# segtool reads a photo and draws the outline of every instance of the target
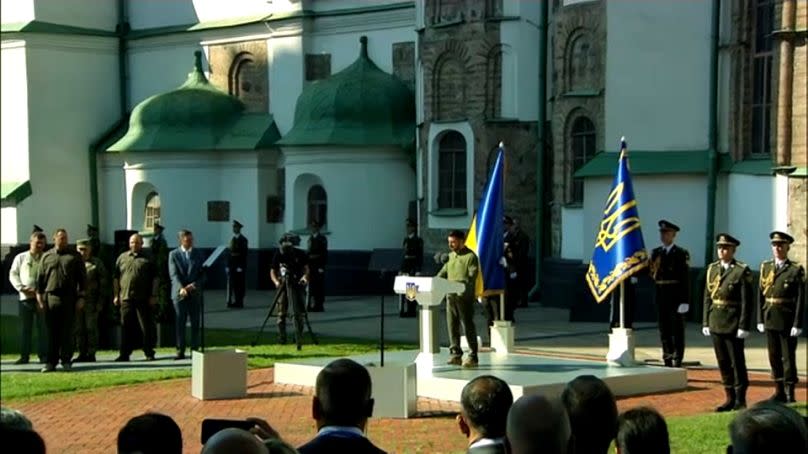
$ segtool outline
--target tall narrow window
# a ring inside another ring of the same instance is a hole
[[[151,192],[146,198],[144,217],[144,230],[151,230],[155,223],[159,223],[161,219],[161,204],[159,194],[155,192]]]
[[[573,174],[582,167],[594,156],[596,148],[595,141],[596,137],[596,133],[594,125],[591,120],[585,117],[580,117],[574,120],[570,133],[570,139],[572,159],[572,168],[571,170]],[[582,179],[573,177],[571,191],[571,203],[578,204],[583,203],[584,192]]]
[[[308,207],[307,214],[307,225],[311,225],[312,221],[317,221],[319,225],[324,226],[327,224],[327,195],[325,189],[320,185],[313,185],[308,192],[307,203]]]
[[[438,166],[438,209],[459,208],[466,209],[466,140],[458,131],[447,131],[439,141],[438,150],[439,159]]]
[[[754,9],[752,60],[752,65],[751,135],[751,154],[769,154],[771,150],[771,140],[772,83],[773,45],[772,35],[774,20],[774,0],[754,0],[755,4]]]

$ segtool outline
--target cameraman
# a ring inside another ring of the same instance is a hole
[[[288,233],[282,236],[280,240],[280,249],[274,256],[270,272],[270,276],[278,291],[278,318],[277,322],[279,334],[279,343],[286,344],[286,319],[289,308],[289,299],[292,298],[294,321],[298,341],[303,333],[303,320],[305,308],[305,288],[309,279],[309,271],[306,253],[296,247],[300,242],[300,238],[296,235]]]

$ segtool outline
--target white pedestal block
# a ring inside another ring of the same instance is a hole
[[[373,418],[408,418],[416,413],[417,394],[416,383],[416,363],[402,364],[387,364],[383,367],[371,366],[367,365],[366,368],[371,376],[372,386],[372,396],[374,400]]]
[[[491,348],[499,354],[505,354],[513,352],[514,346],[515,328],[511,322],[507,321],[502,321],[496,320],[491,328]]]
[[[468,342],[466,336],[461,336],[461,347],[464,351],[468,351],[469,347]],[[482,339],[478,334],[477,339],[477,341],[478,349],[483,346]]]
[[[615,366],[626,367],[635,365],[634,352],[635,352],[634,337],[631,329],[617,328],[613,328],[612,332],[609,336],[609,350],[606,357],[609,365]]]
[[[247,353],[242,350],[208,350],[203,353],[195,351],[192,352],[192,396],[201,400],[237,398],[246,396],[247,384]]]

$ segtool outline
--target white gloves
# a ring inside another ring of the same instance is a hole
[[[505,257],[501,257],[498,263],[503,267],[507,267],[507,261]]]
[[[710,328],[708,327],[703,327],[702,330],[702,334],[705,336],[710,336]]]
[[[510,277],[511,279],[515,279],[517,278],[517,274],[516,272],[512,272],[511,274],[510,272]]]
[[[763,323],[758,323],[757,325],[757,329],[760,333],[764,333],[765,332],[765,328]]]
[[[684,314],[688,312],[689,308],[689,304],[683,303],[678,306],[677,312],[680,314]]]
[[[790,332],[790,336],[793,337],[798,337],[801,335],[802,331],[802,328],[792,327]]]
[[[738,329],[737,334],[737,338],[742,339],[743,339],[747,338],[750,334],[750,332],[742,329]]]

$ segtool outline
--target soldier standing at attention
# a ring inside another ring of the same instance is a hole
[[[234,234],[230,242],[229,249],[230,254],[228,261],[229,288],[235,300],[230,302],[230,293],[228,296],[228,308],[243,308],[243,304],[246,291],[246,271],[248,251],[248,239],[240,233],[243,226],[239,221],[234,220],[232,225]]]
[[[153,237],[151,243],[151,256],[154,263],[158,279],[157,308],[160,313],[159,318],[161,322],[165,322],[170,324],[175,321],[175,317],[172,300],[171,301],[170,290],[171,285],[168,264],[168,256],[170,251],[166,240],[163,234],[165,228],[159,222],[155,222],[153,226]]]
[[[85,266],[80,256],[68,246],[68,235],[65,229],[57,229],[54,235],[54,247],[43,255],[37,280],[36,296],[40,308],[43,312],[48,334],[47,364],[42,368],[42,372],[53,372],[60,360],[65,371],[71,371],[74,342],[73,322],[76,311],[81,309],[84,303],[86,276]]]
[[[711,336],[725,391],[726,401],[715,410],[721,412],[745,408],[748,377],[744,351],[744,339],[749,336],[754,302],[752,292],[752,273],[748,266],[734,258],[736,249],[741,243],[729,234],[724,233],[717,235],[716,242],[719,260],[710,264],[707,269],[707,279],[704,295],[704,305],[702,333],[706,336]]]
[[[757,310],[757,331],[767,333],[768,354],[776,389],[771,399],[780,402],[796,402],[795,386],[798,381],[796,354],[798,338],[802,332],[802,318],[805,307],[805,288],[806,276],[803,266],[788,259],[788,252],[794,239],[786,233],[774,230],[770,236],[773,259],[761,263]]]
[[[76,312],[75,331],[75,337],[76,347],[79,354],[72,362],[96,362],[95,354],[98,347],[99,329],[98,323],[99,315],[103,307],[103,296],[105,292],[107,280],[107,272],[101,260],[95,256],[89,238],[77,241],[77,249],[84,262],[86,277],[85,297],[83,307]]]
[[[513,313],[516,307],[525,308],[528,304],[528,263],[530,243],[530,239],[520,228],[516,220],[509,216],[504,216],[504,251],[506,258],[506,315],[505,320],[513,320]]]
[[[155,359],[154,345],[156,328],[153,314],[157,293],[157,278],[154,263],[143,253],[143,241],[140,235],[134,233],[129,240],[129,251],[123,252],[117,259],[113,273],[113,304],[120,306],[122,334],[120,353],[115,362],[128,362],[133,349],[133,337],[137,332],[137,322],[143,333],[143,350],[147,360],[151,361]]]
[[[689,251],[674,244],[674,240],[680,228],[671,222],[662,219],[658,223],[662,245],[652,251],[649,270],[655,285],[655,300],[658,312],[658,326],[662,345],[664,366],[669,367],[682,367],[685,344],[685,322],[684,318],[689,309],[690,282],[689,275]]]
[[[324,274],[328,253],[328,243],[326,237],[320,233],[321,225],[318,221],[314,220],[310,222],[311,234],[308,241],[308,265],[310,270],[308,287],[309,293],[308,297],[309,301],[307,305],[308,310],[312,312],[324,312],[325,278]]]
[[[461,282],[465,285],[465,291],[461,294],[451,294],[446,297],[447,322],[450,340],[450,352],[451,358],[448,362],[449,365],[460,365],[469,368],[478,366],[478,354],[477,335],[474,320],[475,287],[479,265],[478,259],[474,252],[465,246],[465,233],[454,229],[448,236],[448,243],[450,250],[449,258],[437,275],[450,281]],[[462,361],[462,350],[460,346],[460,326],[461,322],[463,326],[470,350],[467,360]]]
[[[399,274],[408,276],[411,275],[419,275],[421,271],[423,263],[423,240],[417,236],[416,230],[417,226],[415,221],[411,219],[406,219],[406,226],[407,235],[403,241],[403,256]],[[417,302],[407,300],[405,295],[400,295],[399,310],[400,317],[415,317]]]

